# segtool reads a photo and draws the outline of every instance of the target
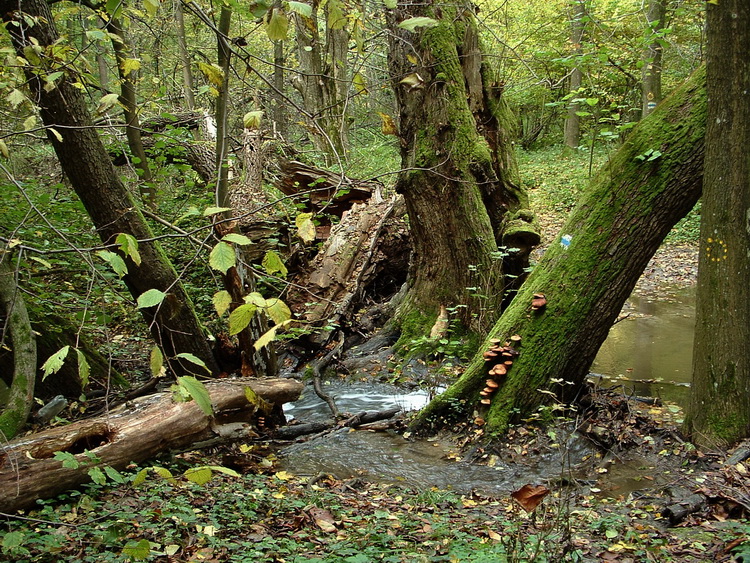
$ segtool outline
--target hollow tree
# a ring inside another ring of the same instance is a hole
[[[423,3],[402,2],[387,14],[390,31],[389,66],[397,99],[402,168],[395,186],[406,202],[413,245],[409,290],[397,314],[403,339],[427,334],[442,307],[457,307],[460,322],[472,331],[488,330],[498,315],[510,276],[522,277],[531,247],[539,241],[525,191],[520,186],[509,134],[515,124],[503,97],[503,85],[483,55],[478,34],[474,8],[470,3],[442,4],[430,1]]]
[[[152,334],[174,371],[179,374],[196,370],[195,366],[176,355],[189,353],[200,359],[212,373],[218,372],[217,365],[190,300],[173,267],[156,241],[127,189],[118,176],[92,122],[82,91],[73,84],[78,80],[74,68],[63,59],[67,49],[60,41],[49,6],[44,0],[16,1],[0,1],[0,9],[13,45],[21,60],[28,61],[24,68],[30,90],[61,166],[91,218],[102,241],[112,245],[119,233],[128,234],[140,241],[139,248],[140,260],[134,261],[132,253],[123,254],[128,270],[123,279],[134,299],[152,288],[166,293],[165,299],[158,305],[140,310]],[[58,71],[65,71],[50,83],[55,86],[50,89],[45,78]]]
[[[701,225],[692,393],[685,426],[696,443],[710,447],[729,445],[750,435],[750,287],[747,282],[750,271],[750,223],[750,165],[746,148],[750,140],[750,102],[747,95],[750,83],[750,6],[741,0],[724,0],[718,4],[707,4],[707,79],[708,111]]]
[[[650,259],[674,224],[693,207],[700,195],[703,167],[704,134],[706,117],[705,70],[701,69],[635,128],[625,143],[594,178],[558,236],[523,285],[514,300],[491,330],[487,341],[459,379],[421,411],[413,423],[414,430],[428,432],[454,420],[468,420],[476,413],[486,424],[486,432],[499,434],[513,421],[528,415],[547,400],[549,391],[566,401],[571,400],[581,391],[589,368],[623,305]],[[508,355],[512,364],[505,375],[490,376],[490,369],[500,358],[484,359],[494,340],[502,347],[507,340],[516,350]],[[547,305],[534,311],[532,305],[537,292],[546,295]],[[496,390],[487,397],[480,395],[491,378]]]

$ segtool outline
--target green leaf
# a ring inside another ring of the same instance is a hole
[[[276,332],[280,325],[275,325],[258,338],[255,342],[254,345],[255,350],[259,350],[268,345],[275,340],[276,336]]]
[[[285,13],[281,10],[274,8],[271,13],[271,17],[266,26],[266,33],[271,41],[285,40],[288,32],[289,22]]]
[[[403,21],[397,26],[408,31],[414,31],[418,27],[423,27],[430,28],[438,25],[439,22],[437,20],[427,17],[414,17]]]
[[[246,303],[252,304],[260,308],[265,308],[267,304],[266,300],[260,293],[256,292],[252,292],[248,294],[243,298]]]
[[[301,2],[293,1],[289,1],[287,4],[290,11],[297,13],[305,17],[311,18],[312,14],[312,5]]]
[[[295,224],[297,228],[297,234],[305,243],[312,242],[315,238],[315,227],[312,220],[313,214],[311,213],[300,213],[295,220]]]
[[[109,479],[118,484],[122,484],[126,483],[125,477],[119,472],[111,466],[105,466],[104,471]]]
[[[0,140],[0,153],[3,157],[7,159],[11,157],[10,156],[9,150],[6,143],[1,139]]]
[[[81,464],[71,452],[56,451],[53,455],[53,458],[61,462],[64,468],[73,469],[78,469]]]
[[[251,239],[244,235],[236,233],[230,233],[221,238],[223,241],[230,242],[242,246],[253,244],[252,243]]]
[[[233,209],[230,207],[207,207],[203,212],[203,216],[211,216],[217,214],[222,213],[226,211],[230,211]]]
[[[212,301],[214,307],[217,313],[221,317],[228,310],[232,302],[232,298],[228,291],[222,290],[214,294]]]
[[[252,130],[259,129],[261,124],[262,117],[264,112],[261,110],[257,110],[255,111],[247,112],[243,117],[243,125],[245,129]]]
[[[173,475],[167,468],[156,466],[151,469],[159,476],[164,479],[171,484],[174,485],[178,482],[174,479]]]
[[[78,373],[82,388],[84,388],[89,384],[90,366],[85,355],[80,349],[76,349],[78,365]]]
[[[107,0],[105,5],[105,9],[108,14],[112,17],[120,17],[124,4],[123,0]]]
[[[23,92],[17,89],[13,89],[8,95],[6,99],[7,99],[13,109],[17,109],[19,105],[20,105],[26,101],[26,97]]]
[[[185,389],[204,413],[208,416],[213,416],[213,411],[210,396],[204,384],[192,376],[182,376],[177,378],[178,385]]]
[[[352,83],[357,94],[361,95],[365,95],[369,93],[366,85],[366,81],[364,76],[360,73],[356,73],[352,78]]]
[[[94,467],[88,470],[88,474],[91,478],[93,482],[100,485],[104,485],[107,480],[106,476],[102,470],[98,467]]]
[[[203,360],[202,360],[193,354],[184,352],[176,355],[175,358],[183,359],[193,364],[203,368],[210,373],[210,371]]]
[[[599,99],[597,98],[586,98],[585,101],[588,105],[593,107],[599,103]]]
[[[47,131],[54,136],[57,141],[61,143],[63,142],[63,138],[61,134],[54,128],[53,127],[49,127],[48,126]]]
[[[271,298],[266,300],[265,311],[275,324],[279,324],[291,319],[291,312],[288,306],[281,300],[277,298]]]
[[[128,58],[122,61],[121,66],[122,71],[123,75],[127,77],[131,72],[137,71],[141,68],[141,64],[140,60]]]
[[[207,483],[211,480],[213,474],[211,469],[206,466],[191,468],[185,471],[184,476],[186,478],[190,481],[195,483],[199,485],[203,485]]]
[[[153,377],[160,377],[166,374],[166,370],[164,364],[164,358],[162,352],[158,346],[154,346],[150,353],[150,360],[149,364],[151,373]]]
[[[144,560],[148,558],[151,552],[150,543],[147,539],[142,539],[137,542],[133,540],[127,543],[123,548],[122,554],[125,556],[135,560]]]
[[[219,472],[232,477],[239,478],[242,476],[238,472],[229,468],[223,466],[213,465],[209,465],[205,467],[207,467],[213,471]]]
[[[248,326],[257,309],[255,304],[246,303],[238,307],[229,314],[229,334],[232,335],[238,334]]]
[[[144,468],[139,471],[134,477],[132,481],[132,486],[137,486],[145,482],[147,476],[148,470],[148,468]]]
[[[152,288],[139,295],[137,299],[137,308],[141,309],[146,308],[153,307],[162,303],[166,296],[166,293],[154,288]]]
[[[139,245],[137,239],[132,235],[125,233],[119,233],[116,238],[115,242],[119,245],[120,250],[127,256],[137,265],[141,265],[141,257],[138,250]]]
[[[117,104],[119,103],[119,95],[115,93],[109,93],[111,94],[104,95],[99,101],[96,111],[96,113],[100,115],[106,112]]]
[[[285,278],[288,272],[286,267],[278,254],[274,251],[271,250],[266,252],[262,261],[262,265],[266,272],[271,275],[277,272],[283,278]]]
[[[25,536],[22,532],[18,531],[13,531],[5,533],[1,544],[4,549],[9,550],[20,547],[24,542]]]
[[[219,271],[224,274],[232,267],[236,266],[236,256],[233,247],[225,242],[219,242],[211,251],[209,257],[209,265],[214,269]]]
[[[328,28],[332,30],[339,30],[344,29],[348,20],[345,13],[343,4],[338,0],[328,0],[327,21]]]
[[[388,9],[395,9],[397,6],[397,0],[383,0],[383,2],[384,6]]]
[[[121,278],[128,273],[128,268],[122,257],[116,253],[107,250],[97,251],[97,255],[108,264],[117,275]]]
[[[250,387],[246,385],[245,390],[245,395],[249,403],[255,407],[255,409],[264,413],[270,413],[273,407],[273,405],[261,397]]]
[[[42,381],[51,374],[55,373],[61,369],[71,346],[66,345],[49,357],[42,366],[43,374]]]
[[[224,74],[223,70],[219,66],[215,64],[211,64],[203,62],[198,62],[199,68],[204,75],[210,83],[219,88],[223,87]]]
[[[145,10],[149,17],[155,16],[158,11],[159,5],[159,0],[144,0],[144,6]]]

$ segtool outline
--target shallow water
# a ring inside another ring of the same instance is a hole
[[[592,367],[592,372],[599,374],[604,378],[603,384],[607,386],[622,384],[624,393],[642,396],[656,397],[685,406],[688,400],[692,369],[692,356],[695,319],[695,288],[686,288],[661,296],[658,300],[642,297],[636,294],[629,299],[624,311],[632,316],[614,325],[599,352]]]

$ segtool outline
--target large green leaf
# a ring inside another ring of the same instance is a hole
[[[232,267],[236,266],[236,258],[234,248],[229,244],[225,242],[219,242],[212,250],[209,256],[209,264],[212,268],[217,270],[224,274]]]
[[[427,17],[414,17],[403,21],[397,25],[398,27],[410,31],[415,31],[419,27],[428,27],[426,28],[437,26],[439,22],[437,20]]]
[[[150,556],[151,552],[150,542],[144,538],[139,541],[130,541],[123,547],[122,554],[127,557],[134,560],[145,560]]]
[[[265,311],[275,324],[279,324],[290,319],[291,317],[291,312],[289,308],[281,299],[275,298],[266,299]]]
[[[176,355],[175,358],[183,359],[198,366],[204,368],[208,372],[210,372],[204,361],[199,358],[193,354],[184,352]]]
[[[267,251],[262,261],[262,265],[266,272],[271,275],[277,272],[282,277],[286,277],[288,271],[280,257],[275,251]]]
[[[158,346],[154,346],[150,353],[150,367],[151,373],[153,377],[158,377],[163,376],[165,372],[164,359],[163,355],[161,351]]]
[[[140,295],[137,299],[137,308],[141,309],[146,308],[153,307],[162,303],[166,296],[166,293],[154,288],[153,288],[146,291]]]
[[[257,309],[257,305],[250,303],[246,303],[236,308],[229,316],[229,334],[233,335],[237,334],[246,328],[250,322]]]
[[[184,477],[190,481],[195,483],[199,485],[203,485],[207,483],[211,480],[213,472],[208,466],[198,467],[190,468],[184,472]]]
[[[253,244],[252,243],[251,239],[244,235],[237,233],[230,233],[221,238],[223,241],[230,242],[242,246]]]
[[[282,10],[275,8],[272,11],[270,19],[266,27],[266,31],[269,38],[271,41],[285,40],[287,37],[289,22],[287,17]]]
[[[78,365],[78,370],[79,378],[81,383],[81,387],[85,389],[89,382],[90,366],[84,353],[80,350],[76,349]]]
[[[312,14],[312,5],[302,2],[293,1],[289,1],[288,6],[289,10],[297,13],[305,17],[311,18]]]
[[[178,385],[185,389],[187,392],[206,415],[211,417],[213,414],[213,408],[211,402],[210,396],[204,384],[192,376],[182,376],[177,378]]]
[[[97,255],[110,265],[114,272],[121,278],[128,273],[128,268],[121,256],[114,252],[106,250],[97,251]]]
[[[232,301],[231,294],[225,290],[221,290],[213,295],[212,300],[213,305],[217,313],[221,317],[228,310],[231,305]]]
[[[136,238],[129,234],[125,233],[119,233],[116,238],[116,244],[118,244],[122,253],[129,257],[137,265],[141,265],[141,257],[138,250],[138,242]]]
[[[42,366],[43,374],[43,380],[51,374],[55,373],[61,369],[68,354],[70,347],[66,345],[49,357]]]

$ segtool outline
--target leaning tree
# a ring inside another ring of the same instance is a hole
[[[624,303],[647,264],[669,231],[696,204],[701,192],[706,111],[705,70],[701,69],[635,128],[620,149],[595,176],[558,236],[491,331],[484,346],[456,382],[424,408],[413,422],[413,429],[427,433],[455,420],[474,419],[493,435],[504,431],[510,422],[529,415],[553,394],[566,401],[575,398],[582,389],[588,370]]]

